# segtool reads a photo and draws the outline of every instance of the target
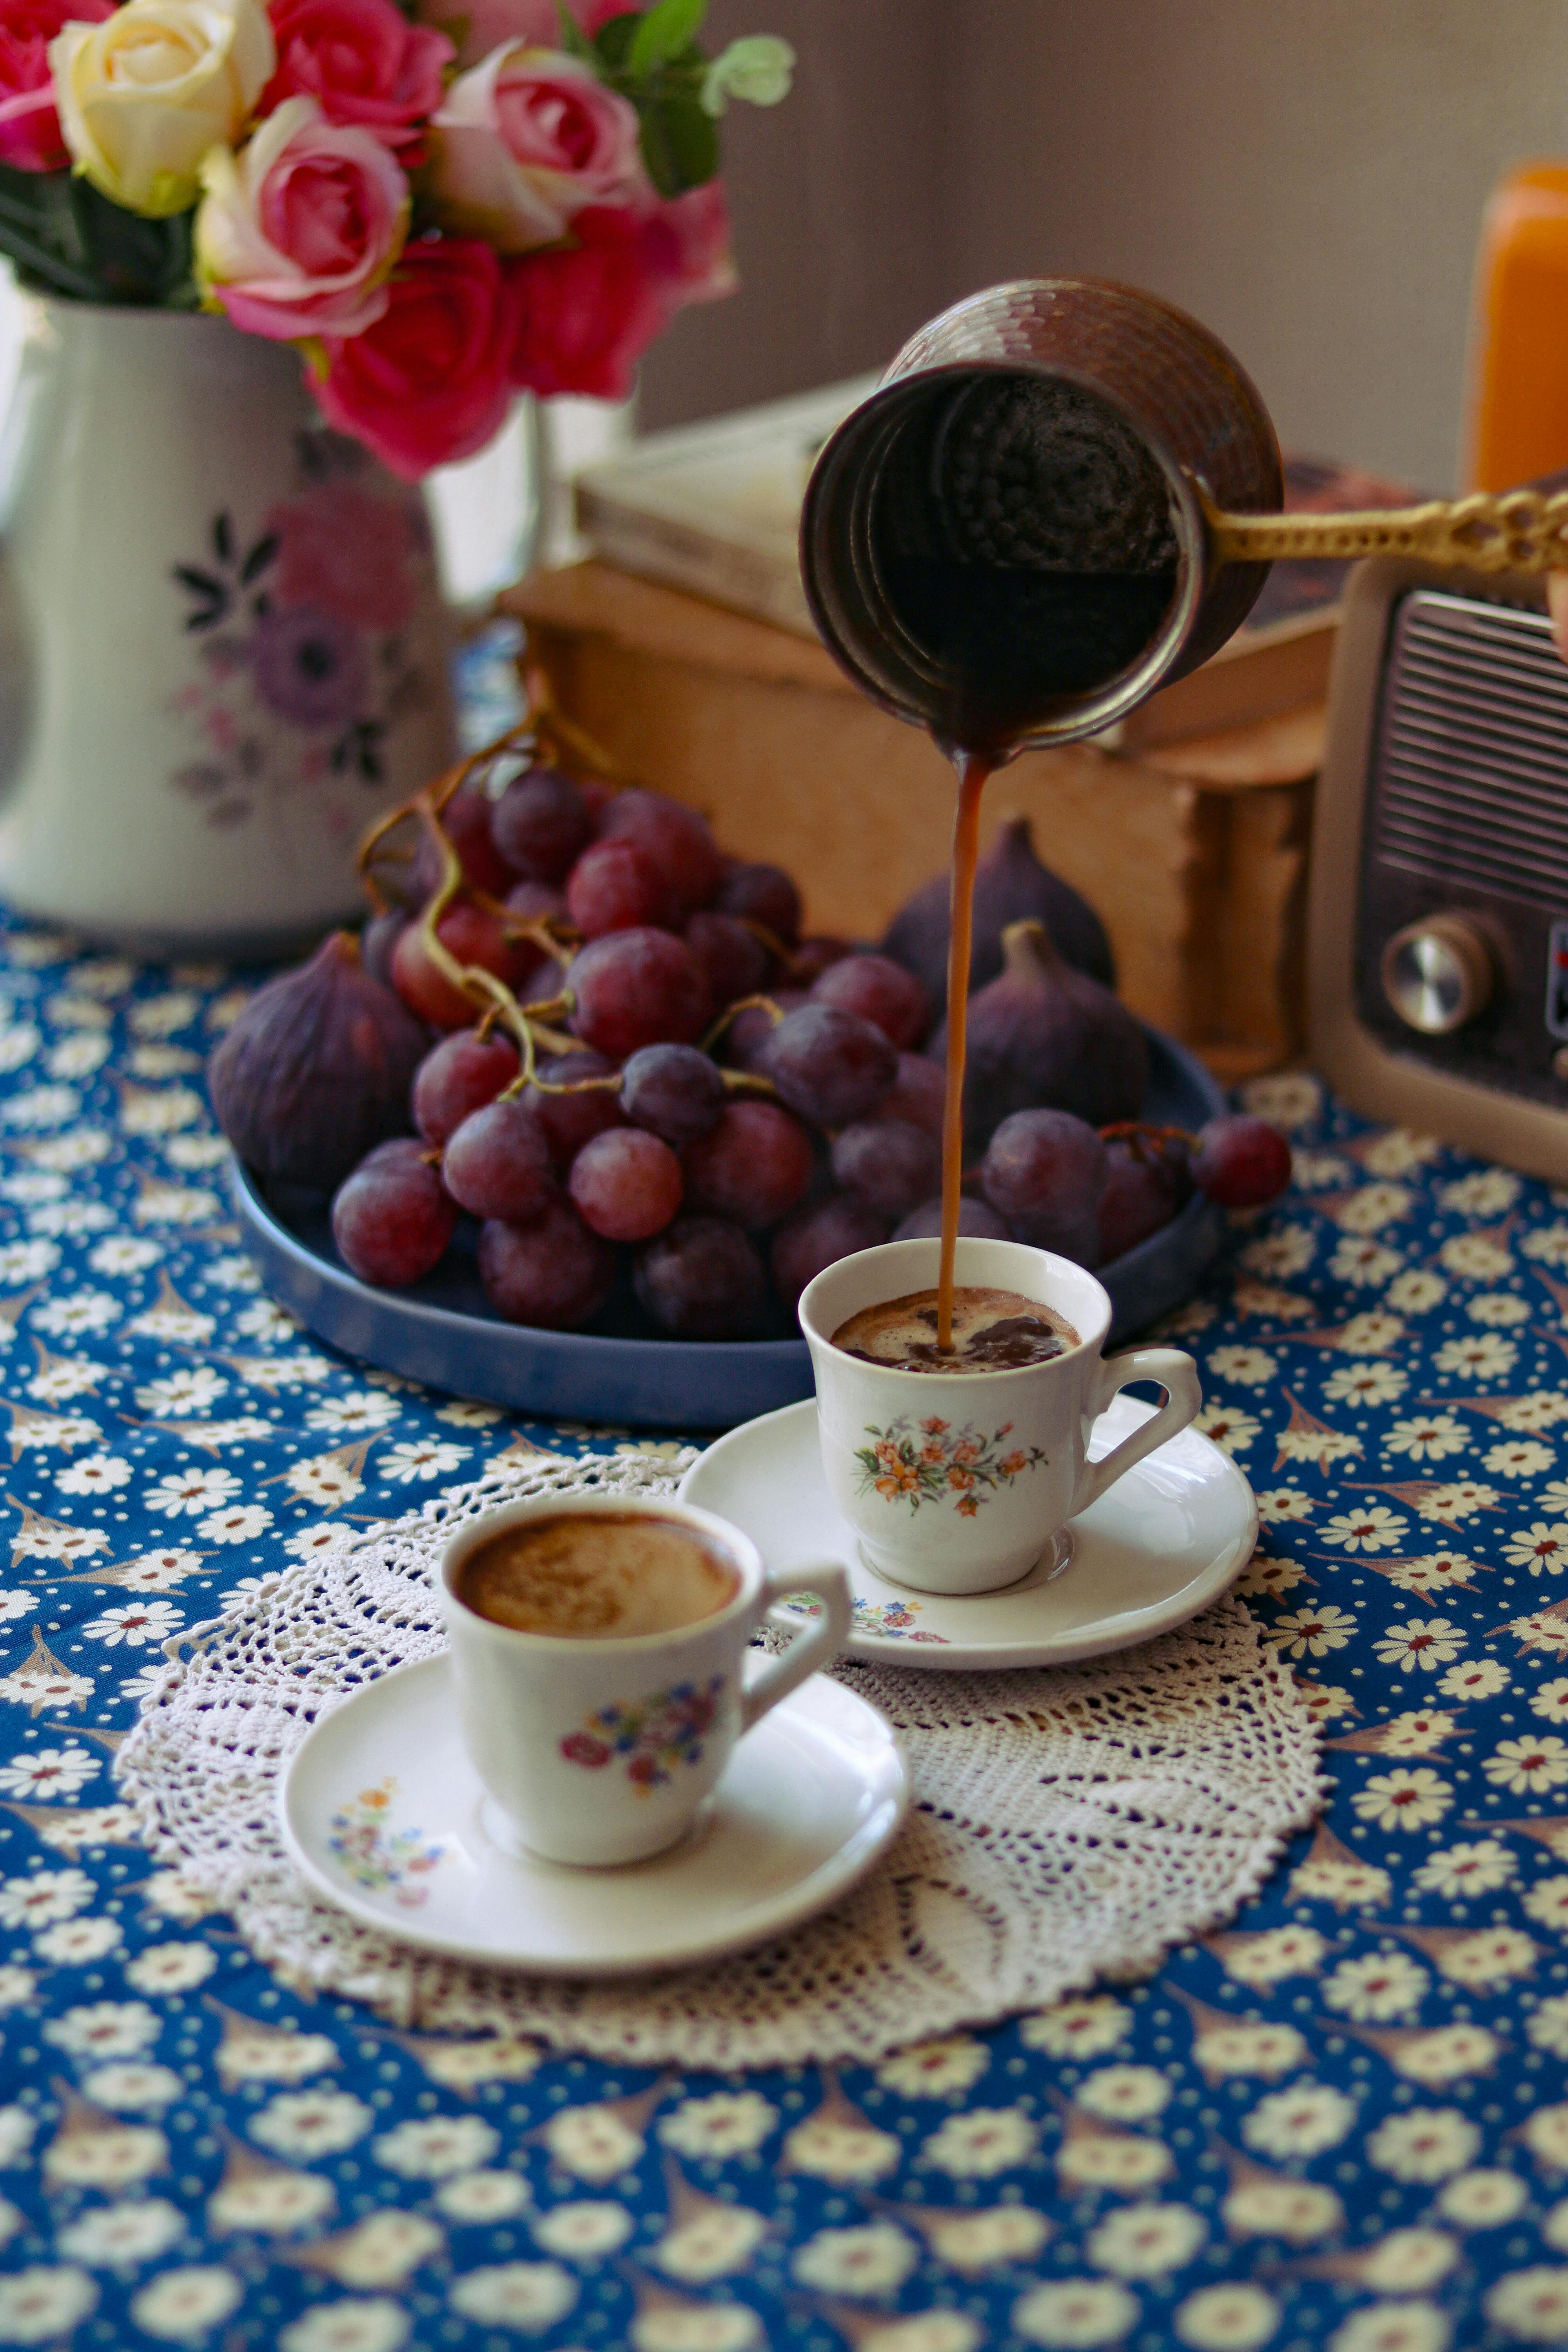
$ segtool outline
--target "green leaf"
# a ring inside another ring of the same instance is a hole
[[[113,302],[174,308],[192,308],[195,298],[191,268],[191,235],[195,209],[167,217],[144,218],[111,203],[82,178],[74,175],[69,183],[71,207],[87,261],[100,285],[100,299]]]
[[[708,0],[657,0],[657,4],[642,17],[630,47],[628,64],[633,74],[646,78],[662,65],[680,55],[695,39],[706,16]]]
[[[100,301],[110,299],[106,289],[93,274],[72,215],[68,173],[35,174],[0,164],[0,249],[8,254],[31,283],[85,300]]]
[[[563,50],[591,67],[596,67],[596,57],[594,46],[586,37],[572,15],[566,0],[555,0]]]
[[[732,41],[707,68],[701,92],[701,104],[710,116],[722,116],[731,97],[762,108],[779,104],[789,93],[796,57],[790,44],[773,36],[752,36]]]
[[[28,282],[80,299],[94,301],[102,299],[103,290],[96,281],[70,265],[12,218],[12,208],[7,205],[0,215],[0,252],[11,257]]]
[[[642,122],[642,152],[651,180],[661,197],[674,197],[714,177],[720,165],[719,141],[715,125],[694,97],[671,97],[644,109]]]
[[[613,81],[626,75],[628,55],[642,21],[640,15],[634,10],[621,13],[608,19],[600,28],[594,44],[601,73]]]

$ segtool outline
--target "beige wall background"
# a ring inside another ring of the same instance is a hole
[[[1563,0],[715,0],[712,33],[779,29],[801,53],[795,95],[773,115],[731,114],[728,152],[742,294],[680,322],[646,363],[642,416],[649,428],[774,395],[879,362],[920,320],[960,294],[1007,276],[1079,270],[1127,278],[1182,303],[1217,329],[1256,377],[1288,445],[1360,462],[1439,490],[1458,473],[1473,253],[1487,191],[1503,165],[1529,155],[1568,154],[1568,6]]]

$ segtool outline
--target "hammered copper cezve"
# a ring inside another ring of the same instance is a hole
[[[823,640],[854,680],[883,708],[994,762],[1025,745],[1066,742],[1109,729],[1159,687],[1206,660],[1247,617],[1274,559],[1398,553],[1482,572],[1568,570],[1568,496],[1521,491],[1374,513],[1281,516],[1282,470],[1275,431],[1255,386],[1219,339],[1172,305],[1112,281],[1063,278],[1005,284],[969,299],[927,325],[899,353],[878,389],[838,426],[819,455],[805,494],[800,544],[805,591]]]

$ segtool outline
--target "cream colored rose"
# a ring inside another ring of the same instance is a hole
[[[131,0],[100,24],[67,24],[49,47],[61,130],[76,166],[111,201],[145,216],[165,216],[186,209],[196,198],[200,161],[213,145],[236,143],[275,66],[275,47],[268,17],[257,0]]]

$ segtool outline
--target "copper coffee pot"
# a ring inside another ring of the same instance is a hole
[[[1109,729],[1161,686],[1206,660],[1245,620],[1274,560],[1400,555],[1483,572],[1568,571],[1568,497],[1521,490],[1384,511],[1285,516],[1278,437],[1257,390],[1227,349],[1205,327],[1158,298],[1109,280],[1053,278],[999,286],[963,301],[923,328],[899,353],[876,391],[835,430],[814,466],[802,514],[801,561],[806,595],[825,644],[873,700],[942,740],[1005,756],[1022,746],[1067,742]]]

